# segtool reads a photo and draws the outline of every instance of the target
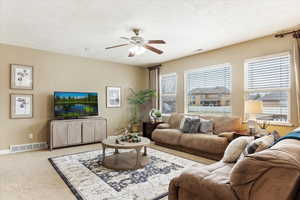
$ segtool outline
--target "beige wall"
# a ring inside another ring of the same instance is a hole
[[[47,141],[49,120],[53,118],[53,100],[52,95],[54,91],[90,91],[99,93],[99,105],[100,115],[108,119],[108,131],[111,135],[113,130],[118,127],[127,123],[129,116],[129,107],[126,102],[126,97],[129,93],[128,88],[137,88],[141,89],[146,87],[148,76],[146,69],[119,64],[78,57],[64,55],[42,51],[0,44],[0,92],[1,96],[0,103],[0,150],[9,148],[9,145],[18,144]],[[9,93],[22,93],[34,95],[34,119],[9,119],[10,110],[9,101]],[[29,65],[34,66],[34,90],[30,91],[18,90],[11,90],[9,82],[10,78],[10,63]],[[105,86],[121,86],[123,95],[122,108],[105,108]],[[33,133],[33,140],[28,137],[29,133]]]
[[[199,68],[205,66],[227,63],[232,64],[232,103],[233,115],[243,116],[244,96],[244,76],[243,78],[244,70],[244,61],[247,59],[258,57],[289,51],[292,53],[293,41],[292,39],[287,37],[282,39],[277,39],[271,36],[266,37],[250,41],[227,47],[203,53],[168,62],[162,64],[161,74],[173,73],[177,72],[177,112],[184,112],[184,71]],[[292,87],[291,102],[292,107],[291,111],[292,123],[297,121],[296,109],[294,105],[296,105],[295,98],[295,89],[293,83]]]

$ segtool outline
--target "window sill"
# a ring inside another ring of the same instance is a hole
[[[294,124],[287,122],[276,122],[268,121],[267,124],[273,126],[278,126],[291,127],[296,126]],[[249,123],[247,121],[243,121],[244,125],[245,124]],[[263,124],[258,122],[257,122],[259,124]]]

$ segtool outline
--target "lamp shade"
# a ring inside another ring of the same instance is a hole
[[[250,114],[258,114],[263,112],[263,106],[262,101],[250,100],[249,100],[245,102],[245,113]]]

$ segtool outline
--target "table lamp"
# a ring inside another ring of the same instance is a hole
[[[250,130],[250,134],[253,135],[255,134],[256,128],[256,115],[262,113],[263,111],[263,105],[262,101],[253,100],[249,100],[245,102],[245,113],[248,114],[248,127]]]

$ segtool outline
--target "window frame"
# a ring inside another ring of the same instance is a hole
[[[188,82],[187,84],[188,79],[187,77],[189,73],[200,71],[204,69],[215,68],[220,67],[229,66],[230,70],[230,83],[231,81],[230,88],[230,100],[231,112],[227,114],[222,114],[206,113],[207,115],[211,115],[228,116],[232,116],[233,111],[232,106],[232,91],[233,85],[232,67],[231,63],[227,62],[226,63],[220,64],[208,65],[184,71],[184,113],[188,115],[199,115],[199,113],[194,113],[188,112],[188,95],[187,97],[188,91]]]
[[[178,77],[176,72],[172,73],[162,74],[160,74],[159,79],[159,86],[160,84],[159,91],[159,109],[161,112],[163,116],[169,116],[172,114],[170,113],[163,113],[162,106],[162,96],[170,96],[175,96],[175,108],[176,108],[175,112],[177,112],[177,89]],[[165,94],[163,95],[162,92],[162,81],[163,77],[167,77],[170,76],[175,76],[175,94]]]
[[[263,120],[265,121],[272,125],[277,125],[292,126],[291,120],[291,103],[292,83],[292,76],[293,64],[292,60],[293,58],[293,54],[289,51],[284,51],[286,52],[277,53],[248,59],[247,58],[244,62],[244,104],[247,99],[247,95],[252,92],[262,92],[279,91],[283,91],[288,93],[288,113],[287,120],[286,122],[282,121],[275,121]],[[281,56],[288,56],[290,57],[289,61],[290,65],[289,78],[290,83],[289,88],[285,88],[265,89],[248,89],[248,66],[250,62],[260,61],[260,60],[273,58],[274,57],[279,57]],[[244,121],[247,121],[247,117],[244,108],[243,110],[243,117]]]

